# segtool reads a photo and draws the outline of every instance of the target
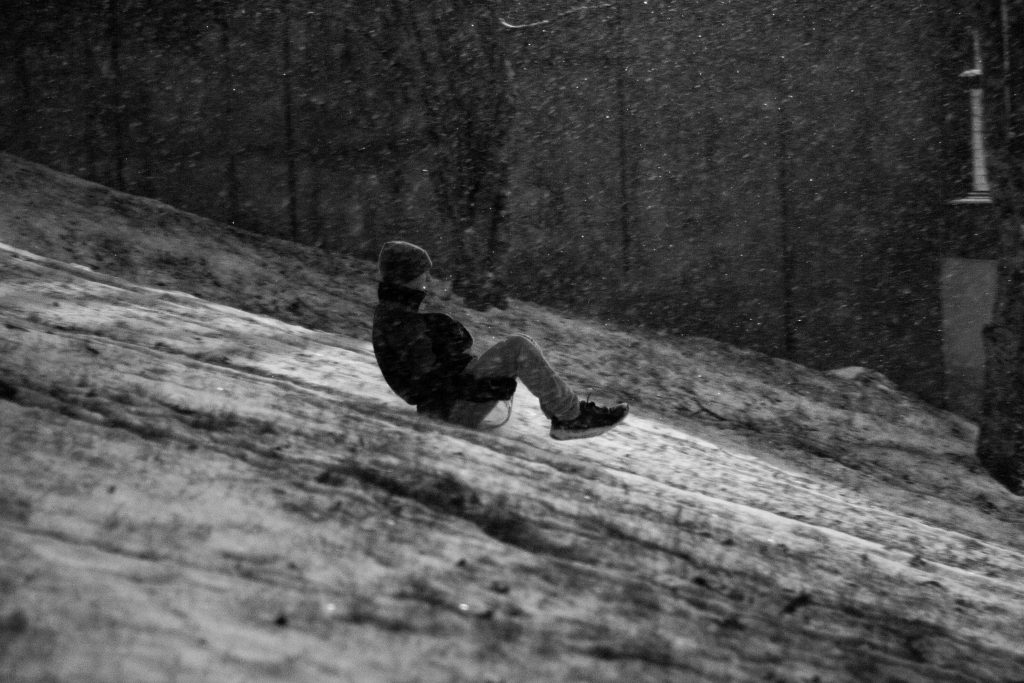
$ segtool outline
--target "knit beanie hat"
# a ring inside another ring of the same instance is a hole
[[[383,245],[379,255],[378,266],[381,281],[392,284],[404,284],[429,271],[432,266],[432,262],[427,252],[420,247],[405,241],[389,241]]]

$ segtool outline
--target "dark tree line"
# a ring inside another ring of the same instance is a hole
[[[243,206],[243,165],[263,159],[283,177],[283,234],[297,241],[326,242],[324,220],[325,187],[344,174],[371,178],[395,204],[401,201],[412,165],[425,167],[432,186],[433,205],[448,234],[436,236],[460,291],[498,303],[504,299],[496,278],[479,276],[496,271],[503,246],[502,233],[509,179],[509,144],[513,114],[512,75],[498,20],[485,4],[466,2],[323,3],[306,0],[211,0],[154,2],[150,0],[74,0],[70,2],[13,0],[3,5],[3,50],[12,61],[19,94],[7,102],[17,108],[4,132],[4,147],[17,152],[60,143],[69,167],[119,188],[163,195],[172,201],[187,195],[185,174],[202,163],[204,176],[216,178],[220,217],[251,225],[257,217]],[[51,140],[39,140],[34,124],[44,92],[50,98],[63,81],[76,81],[67,101],[50,105]],[[364,203],[363,223],[393,220],[386,198]],[[72,140],[52,134],[58,128],[72,129]],[[272,92],[279,93],[278,106],[267,106]],[[173,183],[176,170],[182,186],[167,192]]]

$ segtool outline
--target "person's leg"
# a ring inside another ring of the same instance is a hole
[[[513,335],[491,347],[467,366],[466,371],[477,377],[516,377],[539,399],[542,410],[548,418],[557,418],[563,420],[573,420],[579,413],[579,400],[576,394],[562,378],[557,374],[544,357],[541,350],[532,339],[523,335]],[[494,406],[495,402],[481,403],[458,401],[452,411],[450,420],[457,423],[472,426],[480,423]]]

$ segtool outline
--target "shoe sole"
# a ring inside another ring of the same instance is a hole
[[[589,438],[602,434],[612,429],[622,423],[628,414],[629,410],[627,406],[626,411],[620,419],[615,422],[610,424],[583,430],[559,430],[552,428],[550,435],[553,439],[562,441]]]

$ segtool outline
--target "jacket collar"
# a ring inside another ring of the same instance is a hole
[[[426,292],[384,282],[380,282],[378,286],[378,297],[381,302],[389,302],[397,304],[412,311],[416,311],[426,296]]]

